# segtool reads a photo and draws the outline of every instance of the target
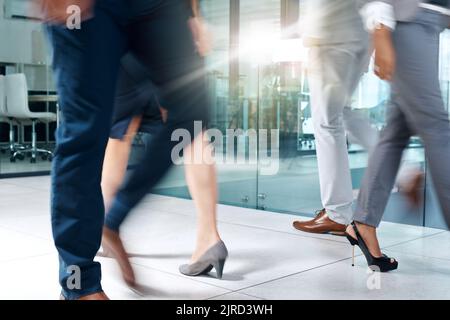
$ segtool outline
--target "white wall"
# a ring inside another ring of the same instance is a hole
[[[48,48],[48,44],[44,34],[42,25],[39,22],[27,20],[5,18],[5,4],[6,0],[0,0],[0,64],[12,64],[19,65],[20,69],[15,71],[25,72],[27,76],[28,84],[30,90],[46,90],[53,87],[51,77],[46,66],[49,60]]]
[[[5,0],[0,0],[0,63],[15,63],[36,64],[45,63],[47,59],[46,56],[46,45],[42,27],[38,22],[16,19],[5,19],[4,8]]]

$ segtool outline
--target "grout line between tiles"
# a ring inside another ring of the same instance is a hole
[[[446,231],[443,231],[439,232],[431,234],[418,237],[413,239],[407,240],[394,244],[389,245],[387,246],[383,246],[382,249],[384,249],[388,250],[393,247],[406,244],[410,242],[415,241],[432,237],[436,236],[443,233],[448,232]]]
[[[52,242],[52,239],[47,238],[40,236],[32,234],[19,230],[17,230],[8,226],[3,226],[5,225],[0,224],[0,228],[6,229],[6,230],[21,234],[26,236],[31,237],[38,239]]]
[[[242,293],[241,291],[256,287],[262,285],[270,283],[284,279],[301,274],[318,269],[322,268],[342,262],[350,259],[352,258],[344,258],[339,260],[322,265],[297,272],[265,281],[258,284],[253,285],[243,288],[237,290],[233,290],[233,293]],[[355,255],[355,258],[360,256],[362,255]]]
[[[31,259],[36,258],[53,255],[55,253],[50,252],[48,253],[46,253],[35,255],[23,257],[19,257],[5,260],[4,261],[0,261],[0,266],[4,263],[8,263],[15,262],[23,260],[27,260]]]
[[[224,296],[229,295],[234,293],[238,293],[238,294],[247,296],[253,298],[255,298],[261,300],[268,300],[264,298],[263,298],[253,295],[245,293],[233,291],[231,291],[231,292],[214,296],[207,299],[205,300],[211,300]]]
[[[217,221],[224,224],[239,226],[247,228],[258,229],[258,230],[267,231],[285,234],[301,237],[311,239],[323,240],[332,242],[337,243],[345,244],[345,241],[336,240],[318,237],[313,235],[297,233],[292,232],[284,231],[268,228],[255,226],[251,225],[232,222],[221,220],[220,217]],[[161,212],[161,213],[177,215],[192,217],[192,215],[179,212],[167,211],[163,211],[160,209],[157,210]]]
[[[48,192],[49,191],[48,189],[40,188],[37,187],[24,185],[9,181],[10,182],[2,182],[0,183],[5,184],[12,185],[12,186],[24,188],[36,191]],[[6,178],[5,180],[7,180]]]

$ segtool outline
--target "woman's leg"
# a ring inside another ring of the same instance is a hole
[[[140,126],[142,116],[137,116],[132,119],[125,135],[122,140],[116,139],[109,139],[106,150],[103,167],[102,176],[102,181],[101,183],[106,212],[108,211],[115,196],[124,179],[128,163],[132,142]]]
[[[380,223],[393,188],[402,157],[403,151],[410,139],[411,133],[404,114],[398,106],[401,103],[397,94],[393,92],[393,104],[389,106],[387,122],[386,126],[382,132],[378,143],[372,153],[364,177],[356,206],[355,214],[353,218],[357,226],[360,233],[367,245],[371,254],[375,257],[381,257],[382,255],[376,234],[376,229]],[[353,228],[350,225],[346,230],[352,237],[356,238]]]
[[[142,118],[141,116],[136,116],[131,121],[126,133],[122,139],[109,139],[105,155],[102,176],[102,190],[107,213],[112,203],[119,188],[122,184],[126,173],[132,142],[140,126]],[[102,239],[103,255],[116,258],[119,262],[125,282],[130,286],[135,286],[135,278],[133,270],[127,258],[127,254],[119,237],[116,233],[112,232],[106,228],[103,228],[103,235]]]
[[[211,146],[204,135],[199,135],[191,145],[186,148],[184,152],[185,160],[185,169],[186,181],[191,195],[195,203],[197,211],[197,237],[196,248],[191,258],[191,262],[195,262],[211,247],[221,240],[217,229],[216,216],[217,190],[216,171]],[[198,159],[202,161],[195,161]]]

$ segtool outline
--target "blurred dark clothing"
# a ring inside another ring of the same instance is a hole
[[[113,117],[110,138],[115,139],[122,139],[127,132],[132,119],[136,116],[142,116],[142,120],[138,131],[153,134],[157,131],[162,121],[159,102],[156,93],[156,89],[154,85],[151,81],[144,65],[139,62],[132,52],[128,52],[122,59],[119,71]]]
[[[128,213],[153,187],[165,174],[172,165],[172,150],[180,141],[171,141],[172,133],[178,129],[188,133],[192,139],[199,133],[208,120],[207,93],[203,61],[196,52],[196,48],[188,24],[191,11],[187,3],[179,0],[146,0],[152,9],[151,14],[130,23],[129,4],[133,1],[123,0],[104,0],[95,2],[94,17],[83,22],[80,30],[70,30],[62,25],[48,25],[47,29],[53,49],[53,65],[60,101],[60,123],[56,135],[57,144],[52,169],[52,227],[55,245],[58,250],[60,262],[60,282],[65,299],[74,299],[102,291],[100,263],[93,261],[100,246],[105,217],[101,185],[101,174],[105,150],[111,127],[120,62],[126,52],[131,52],[145,68],[148,79],[154,86],[153,92],[163,107],[168,110],[168,120],[155,135],[152,143],[147,146],[143,162],[138,165],[127,182],[120,190],[109,216],[110,227],[118,228]],[[81,288],[72,285],[71,278],[75,272],[80,276]],[[201,121],[200,130],[196,130],[194,121]]]

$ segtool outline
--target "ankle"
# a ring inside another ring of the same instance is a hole
[[[355,221],[355,224],[359,232],[362,233],[367,234],[376,235],[376,228],[372,226],[358,222]]]
[[[220,235],[219,237],[218,233],[212,232],[214,233],[209,232],[211,233],[203,234],[199,234],[197,237],[197,247],[200,247],[212,245],[216,243],[221,240]]]

